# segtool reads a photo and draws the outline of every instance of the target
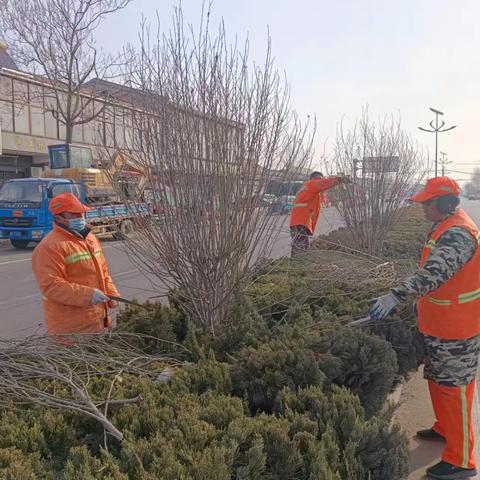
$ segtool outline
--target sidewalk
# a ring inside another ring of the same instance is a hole
[[[438,442],[419,441],[415,436],[416,431],[422,429],[431,427],[434,421],[434,418],[429,396],[427,383],[423,378],[422,369],[415,373],[403,387],[402,393],[400,399],[400,405],[396,413],[396,417],[409,438],[410,444],[410,473],[407,480],[425,480],[429,478],[425,474],[426,468],[440,461],[444,443]],[[480,438],[479,431],[478,400],[478,390],[476,394],[477,401],[474,407],[474,414],[473,421],[476,428],[476,433],[475,454],[477,462],[480,462]],[[480,475],[478,475],[472,480],[480,480]]]

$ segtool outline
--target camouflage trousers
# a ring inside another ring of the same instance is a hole
[[[290,229],[292,239],[291,252],[291,258],[299,254],[303,253],[309,249],[310,245],[310,239],[311,235],[309,230],[305,226],[301,225],[291,226]]]
[[[464,386],[469,384],[476,378],[480,348],[480,335],[464,340],[452,340],[442,339],[426,335],[423,335],[425,345],[424,378],[445,386]]]

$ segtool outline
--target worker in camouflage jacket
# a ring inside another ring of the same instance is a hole
[[[371,317],[375,320],[382,321],[395,311],[398,303],[412,297],[417,300],[419,331],[423,334],[426,348],[424,376],[427,380],[436,421],[432,428],[416,432],[419,439],[446,441],[441,461],[427,470],[428,477],[438,479],[458,479],[476,476],[475,460],[473,454],[474,435],[472,421],[472,411],[480,345],[480,251],[478,247],[479,229],[472,220],[463,210],[458,208],[460,187],[454,180],[447,177],[429,179],[423,190],[410,199],[422,204],[426,218],[433,223],[422,252],[419,270],[385,295],[376,299],[371,311]]]

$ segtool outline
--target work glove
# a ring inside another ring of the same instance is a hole
[[[370,311],[370,317],[374,320],[383,320],[394,313],[399,302],[399,299],[391,292],[387,294],[379,297],[372,300],[373,305]]]
[[[91,305],[96,305],[102,303],[108,303],[111,299],[100,290],[98,289],[94,289],[91,300]]]

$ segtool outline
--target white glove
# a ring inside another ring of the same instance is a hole
[[[98,289],[94,289],[91,300],[91,305],[96,305],[102,303],[108,303],[111,299],[100,290]]]
[[[383,320],[394,312],[400,300],[391,292],[372,300],[375,302],[373,306],[370,311],[370,315],[373,320]]]

